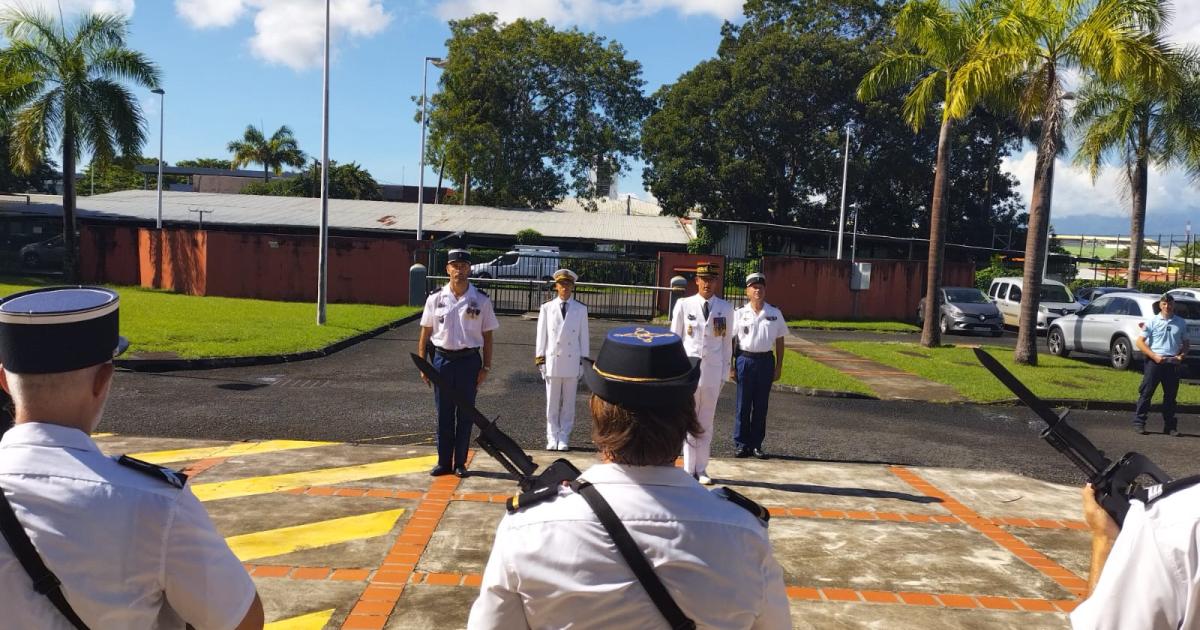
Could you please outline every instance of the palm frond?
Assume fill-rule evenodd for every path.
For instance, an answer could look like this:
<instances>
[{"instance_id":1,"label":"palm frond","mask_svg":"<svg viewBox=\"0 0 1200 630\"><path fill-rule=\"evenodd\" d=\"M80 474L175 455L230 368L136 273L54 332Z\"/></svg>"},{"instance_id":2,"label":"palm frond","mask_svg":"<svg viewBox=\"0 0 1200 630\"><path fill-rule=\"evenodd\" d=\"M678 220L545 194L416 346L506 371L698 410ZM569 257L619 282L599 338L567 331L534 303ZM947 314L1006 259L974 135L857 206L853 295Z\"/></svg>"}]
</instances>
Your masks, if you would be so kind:
<instances>
[{"instance_id":1,"label":"palm frond","mask_svg":"<svg viewBox=\"0 0 1200 630\"><path fill-rule=\"evenodd\" d=\"M946 78L944 73L935 71L928 74L915 85L905 99L902 108L902 116L906 123L915 131L920 131L928 117L933 103L943 94Z\"/></svg>"},{"instance_id":2,"label":"palm frond","mask_svg":"<svg viewBox=\"0 0 1200 630\"><path fill-rule=\"evenodd\" d=\"M110 48L98 52L91 62L92 76L110 79L122 79L131 81L146 87L156 87L161 85L161 73L157 65L142 53L122 48Z\"/></svg>"},{"instance_id":3,"label":"palm frond","mask_svg":"<svg viewBox=\"0 0 1200 630\"><path fill-rule=\"evenodd\" d=\"M910 52L888 50L883 53L883 57L877 65L870 69L860 82L857 92L858 99L865 102L876 99L888 92L899 87L908 85L918 78L927 67L926 59L920 55Z\"/></svg>"},{"instance_id":4,"label":"palm frond","mask_svg":"<svg viewBox=\"0 0 1200 630\"><path fill-rule=\"evenodd\" d=\"M47 148L58 141L61 133L63 118L63 96L61 88L55 88L43 94L15 114L10 138L11 162L14 169L22 173L30 173L40 164Z\"/></svg>"}]
</instances>

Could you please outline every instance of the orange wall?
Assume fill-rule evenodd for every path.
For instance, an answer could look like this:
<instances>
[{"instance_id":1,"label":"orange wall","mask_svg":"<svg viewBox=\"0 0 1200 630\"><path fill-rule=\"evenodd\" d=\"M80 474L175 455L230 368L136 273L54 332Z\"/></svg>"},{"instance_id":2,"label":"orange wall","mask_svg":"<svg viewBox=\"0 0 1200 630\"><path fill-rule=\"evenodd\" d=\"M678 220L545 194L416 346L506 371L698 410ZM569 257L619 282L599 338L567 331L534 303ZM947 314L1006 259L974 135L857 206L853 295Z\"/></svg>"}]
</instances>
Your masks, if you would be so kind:
<instances>
[{"instance_id":1,"label":"orange wall","mask_svg":"<svg viewBox=\"0 0 1200 630\"><path fill-rule=\"evenodd\" d=\"M675 252L658 252L658 287L669 287L671 278L677 275L683 275L688 281L683 298L695 294L697 290L693 273L697 265L702 262L715 263L720 270L717 282L717 295L722 295L723 291L725 271L725 261L722 255L694 254ZM665 292L658 292L658 311L665 314L668 310L670 295Z\"/></svg>"},{"instance_id":2,"label":"orange wall","mask_svg":"<svg viewBox=\"0 0 1200 630\"><path fill-rule=\"evenodd\" d=\"M787 318L840 319L888 319L913 320L924 289L926 269L926 261L860 261L873 263L869 290L850 291L851 263L847 261L785 257L765 257L763 270L768 282L768 301L781 309ZM974 266L970 263L947 262L944 266L943 283L947 286L974 286Z\"/></svg>"},{"instance_id":3,"label":"orange wall","mask_svg":"<svg viewBox=\"0 0 1200 630\"><path fill-rule=\"evenodd\" d=\"M108 226L81 224L79 229L82 279L84 283L109 283L123 285L135 285L140 283L140 263L138 253L138 228L123 226Z\"/></svg>"},{"instance_id":4,"label":"orange wall","mask_svg":"<svg viewBox=\"0 0 1200 630\"><path fill-rule=\"evenodd\" d=\"M191 295L205 295L207 280L205 255L206 251L206 232L184 228L164 228L161 233L149 228L140 228L138 238L138 248L141 286L170 290Z\"/></svg>"}]
</instances>

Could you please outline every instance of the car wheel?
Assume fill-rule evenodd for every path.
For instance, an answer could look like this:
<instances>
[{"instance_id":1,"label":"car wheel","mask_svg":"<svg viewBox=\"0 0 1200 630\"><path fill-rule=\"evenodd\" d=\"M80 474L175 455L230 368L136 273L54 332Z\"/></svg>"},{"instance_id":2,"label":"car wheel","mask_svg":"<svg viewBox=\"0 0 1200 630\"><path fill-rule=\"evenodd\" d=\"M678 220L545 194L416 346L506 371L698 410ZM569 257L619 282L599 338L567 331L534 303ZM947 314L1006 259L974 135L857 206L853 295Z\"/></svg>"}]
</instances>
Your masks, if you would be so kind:
<instances>
[{"instance_id":1,"label":"car wheel","mask_svg":"<svg viewBox=\"0 0 1200 630\"><path fill-rule=\"evenodd\" d=\"M939 326L941 334L944 335L948 334L949 330L948 322L944 314L939 319Z\"/></svg>"},{"instance_id":2,"label":"car wheel","mask_svg":"<svg viewBox=\"0 0 1200 630\"><path fill-rule=\"evenodd\" d=\"M1066 347L1065 340L1061 328L1052 328L1048 335L1047 342L1050 353L1056 356L1065 357L1069 356L1070 352Z\"/></svg>"},{"instance_id":3,"label":"car wheel","mask_svg":"<svg viewBox=\"0 0 1200 630\"><path fill-rule=\"evenodd\" d=\"M26 254L22 258L22 263L25 268L35 268L39 266L40 258L36 253L31 252Z\"/></svg>"},{"instance_id":4,"label":"car wheel","mask_svg":"<svg viewBox=\"0 0 1200 630\"><path fill-rule=\"evenodd\" d=\"M1132 363L1132 347L1127 337L1120 336L1113 340L1110 347L1110 363L1113 368L1119 370L1126 370L1130 368Z\"/></svg>"}]
</instances>

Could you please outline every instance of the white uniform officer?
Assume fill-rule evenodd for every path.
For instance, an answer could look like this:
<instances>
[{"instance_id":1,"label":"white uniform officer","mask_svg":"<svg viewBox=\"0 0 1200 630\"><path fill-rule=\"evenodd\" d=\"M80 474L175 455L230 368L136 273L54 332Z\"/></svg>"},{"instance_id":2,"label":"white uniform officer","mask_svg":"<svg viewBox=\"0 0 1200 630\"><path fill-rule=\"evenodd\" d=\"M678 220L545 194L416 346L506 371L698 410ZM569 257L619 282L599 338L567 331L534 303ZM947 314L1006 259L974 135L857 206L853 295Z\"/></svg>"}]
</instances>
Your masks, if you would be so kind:
<instances>
[{"instance_id":1,"label":"white uniform officer","mask_svg":"<svg viewBox=\"0 0 1200 630\"><path fill-rule=\"evenodd\" d=\"M701 376L694 398L697 418L702 431L700 435L688 435L683 448L683 469L707 486L713 482L705 470L709 460L715 411L721 388L730 370L732 355L732 333L733 309L729 303L715 295L718 269L715 264L699 263L695 275L698 294L677 300L671 319L671 331L683 338L684 349L689 356L700 359Z\"/></svg>"},{"instance_id":2,"label":"white uniform officer","mask_svg":"<svg viewBox=\"0 0 1200 630\"><path fill-rule=\"evenodd\" d=\"M688 627L680 622L690 620L699 628L720 630L783 629L792 627L781 567L773 557L761 507L729 493L708 492L674 464L679 444L689 432L698 431L691 399L701 372L696 359L687 357L677 336L662 328L624 327L609 331L594 363L586 359L582 376L593 394L589 400L594 441L602 461L581 474L578 482L502 518L468 623L469 630L507 630L515 628L571 628L575 630L650 629ZM633 554L641 554L682 618L670 622L670 608L658 606L647 593L649 578L639 578L609 532L614 519L632 541ZM598 515L588 493L598 494L613 516L612 521Z\"/></svg>"},{"instance_id":3,"label":"white uniform officer","mask_svg":"<svg viewBox=\"0 0 1200 630\"><path fill-rule=\"evenodd\" d=\"M786 323L780 310L765 302L766 278L762 273L753 273L745 277L747 304L735 311L734 320L735 337L739 350L730 376L737 382L736 412L733 437L736 457L743 458L752 455L760 459L768 459L767 454L762 450L771 385L781 377L783 360L784 340L788 333Z\"/></svg>"},{"instance_id":4,"label":"white uniform officer","mask_svg":"<svg viewBox=\"0 0 1200 630\"><path fill-rule=\"evenodd\" d=\"M0 383L15 401L15 424L0 440L0 605L3 628L134 628L183 629L187 623L197 628L263 628L263 610L255 586L186 483L185 475L124 457L116 460L103 455L90 437L100 421L114 371L112 359L128 345L118 334L118 294L100 287L44 288L0 299Z\"/></svg>"},{"instance_id":5,"label":"white uniform officer","mask_svg":"<svg viewBox=\"0 0 1200 630\"><path fill-rule=\"evenodd\" d=\"M1200 475L1141 490L1139 499L1132 500L1120 530L1112 519L1096 502L1090 485L1083 489L1084 515L1092 534L1092 559L1089 578L1090 596L1070 615L1072 626L1078 630L1171 630L1200 628Z\"/></svg>"},{"instance_id":6,"label":"white uniform officer","mask_svg":"<svg viewBox=\"0 0 1200 630\"><path fill-rule=\"evenodd\" d=\"M477 389L484 382L491 368L493 347L492 334L499 326L490 298L469 283L470 255L466 249L449 250L446 269L449 281L441 290L429 295L423 311L417 353L431 363L448 385L464 397L469 404L474 405ZM473 423L467 414L461 413L449 395L443 396L440 388L434 387L434 394L437 416L436 442L439 463L429 472L433 477L453 473L460 477L467 476L466 460ZM422 373L421 378L429 386L429 379Z\"/></svg>"},{"instance_id":7,"label":"white uniform officer","mask_svg":"<svg viewBox=\"0 0 1200 630\"><path fill-rule=\"evenodd\" d=\"M567 269L558 269L553 275L557 297L543 304L540 309L536 331L535 360L546 386L547 450L569 451L569 435L574 425L577 387L581 358L589 355L589 337L587 307L572 297L577 274Z\"/></svg>"}]
</instances>

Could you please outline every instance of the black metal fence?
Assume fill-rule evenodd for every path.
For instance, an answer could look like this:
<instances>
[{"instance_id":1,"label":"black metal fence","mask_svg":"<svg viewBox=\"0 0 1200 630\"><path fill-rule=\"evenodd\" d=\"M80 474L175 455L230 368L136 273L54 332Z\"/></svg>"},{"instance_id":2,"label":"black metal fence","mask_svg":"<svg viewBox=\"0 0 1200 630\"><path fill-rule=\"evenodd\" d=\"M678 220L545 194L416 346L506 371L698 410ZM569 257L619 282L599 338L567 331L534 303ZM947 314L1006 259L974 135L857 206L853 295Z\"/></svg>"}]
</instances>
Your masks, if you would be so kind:
<instances>
[{"instance_id":1,"label":"black metal fence","mask_svg":"<svg viewBox=\"0 0 1200 630\"><path fill-rule=\"evenodd\" d=\"M574 298L587 306L589 317L650 320L661 314L658 310L660 292L670 292L670 287L642 286L580 282L576 284ZM471 282L478 288L487 292L497 313L519 313L536 312L543 303L554 298L556 294L552 281L538 280L515 280L480 278L472 278ZM438 291L449 279L444 276L428 276L427 281L427 292Z\"/></svg>"}]
</instances>

